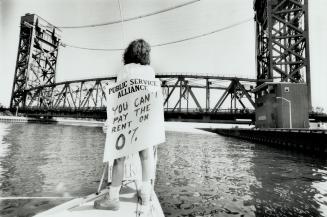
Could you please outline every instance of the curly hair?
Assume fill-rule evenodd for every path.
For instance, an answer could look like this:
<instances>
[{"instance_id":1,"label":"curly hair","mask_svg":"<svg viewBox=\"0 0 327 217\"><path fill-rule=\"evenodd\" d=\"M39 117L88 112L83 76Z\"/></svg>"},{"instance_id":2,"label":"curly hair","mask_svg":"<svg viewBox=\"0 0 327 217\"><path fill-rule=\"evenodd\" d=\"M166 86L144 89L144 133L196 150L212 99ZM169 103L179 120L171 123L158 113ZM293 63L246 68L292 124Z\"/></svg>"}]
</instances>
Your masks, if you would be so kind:
<instances>
[{"instance_id":1,"label":"curly hair","mask_svg":"<svg viewBox=\"0 0 327 217\"><path fill-rule=\"evenodd\" d=\"M133 41L132 41L125 50L123 57L123 61L125 65L130 63L134 63L144 65L150 65L150 53L151 49L150 45L144 40L142 39L138 39Z\"/></svg>"}]
</instances>

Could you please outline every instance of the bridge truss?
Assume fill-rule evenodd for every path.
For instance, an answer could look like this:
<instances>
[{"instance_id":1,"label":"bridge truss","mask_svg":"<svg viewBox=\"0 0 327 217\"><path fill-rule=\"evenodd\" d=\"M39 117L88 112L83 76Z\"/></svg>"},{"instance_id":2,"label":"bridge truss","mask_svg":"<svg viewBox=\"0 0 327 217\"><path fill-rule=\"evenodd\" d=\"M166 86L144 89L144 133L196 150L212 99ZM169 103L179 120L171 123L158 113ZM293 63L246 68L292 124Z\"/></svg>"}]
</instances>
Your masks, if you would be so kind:
<instances>
[{"instance_id":1,"label":"bridge truss","mask_svg":"<svg viewBox=\"0 0 327 217\"><path fill-rule=\"evenodd\" d=\"M161 80L162 89L164 96L164 104L166 119L172 119L209 120L228 119L233 120L237 118L254 118L253 111L255 105L253 95L250 91L257 80L245 78L226 77L211 75L177 74L167 73L155 75ZM46 117L61 116L92 118L102 119L106 118L106 100L105 89L108 84L115 82L116 76L111 77L68 81L34 87L26 90L26 97L25 106L20 108L20 111L32 116L42 116Z\"/></svg>"}]
</instances>

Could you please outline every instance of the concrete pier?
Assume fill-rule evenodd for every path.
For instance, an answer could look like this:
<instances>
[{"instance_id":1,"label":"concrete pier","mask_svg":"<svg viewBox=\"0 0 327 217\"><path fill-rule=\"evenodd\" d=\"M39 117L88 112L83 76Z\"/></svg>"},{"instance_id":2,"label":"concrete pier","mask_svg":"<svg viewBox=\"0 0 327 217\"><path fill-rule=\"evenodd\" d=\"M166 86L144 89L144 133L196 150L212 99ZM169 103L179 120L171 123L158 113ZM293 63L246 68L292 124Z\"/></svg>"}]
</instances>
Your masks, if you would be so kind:
<instances>
[{"instance_id":1,"label":"concrete pier","mask_svg":"<svg viewBox=\"0 0 327 217\"><path fill-rule=\"evenodd\" d=\"M203 130L205 130L226 136L233 137L272 146L278 148L284 148L298 151L306 153L314 153L318 155L327 156L327 129L275 129L271 128L261 129L256 128L248 129L240 128L220 129L222 128L208 129L208 128Z\"/></svg>"}]
</instances>

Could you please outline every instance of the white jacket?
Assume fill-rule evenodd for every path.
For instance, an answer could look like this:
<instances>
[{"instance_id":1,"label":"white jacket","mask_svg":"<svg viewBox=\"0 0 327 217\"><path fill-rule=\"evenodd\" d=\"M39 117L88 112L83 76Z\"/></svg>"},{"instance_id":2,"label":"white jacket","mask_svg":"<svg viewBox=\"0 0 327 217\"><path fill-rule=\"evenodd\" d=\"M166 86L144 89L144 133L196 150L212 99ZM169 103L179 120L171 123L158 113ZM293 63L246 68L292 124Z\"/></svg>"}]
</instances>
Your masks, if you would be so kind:
<instances>
[{"instance_id":1,"label":"white jacket","mask_svg":"<svg viewBox=\"0 0 327 217\"><path fill-rule=\"evenodd\" d=\"M144 65L132 63L124 65L123 69L117 74L117 82L123 80L133 78L138 78L152 80L155 78L155 73L153 69L150 65Z\"/></svg>"}]
</instances>

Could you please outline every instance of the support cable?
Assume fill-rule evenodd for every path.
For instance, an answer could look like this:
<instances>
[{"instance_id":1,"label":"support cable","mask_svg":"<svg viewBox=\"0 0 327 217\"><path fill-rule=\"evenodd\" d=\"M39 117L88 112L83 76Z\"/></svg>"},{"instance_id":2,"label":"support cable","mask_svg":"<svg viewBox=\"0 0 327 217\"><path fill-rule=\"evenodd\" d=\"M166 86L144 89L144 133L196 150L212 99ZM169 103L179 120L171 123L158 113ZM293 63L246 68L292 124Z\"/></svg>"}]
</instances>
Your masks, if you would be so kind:
<instances>
[{"instance_id":1,"label":"support cable","mask_svg":"<svg viewBox=\"0 0 327 217\"><path fill-rule=\"evenodd\" d=\"M201 0L194 0L178 5L172 7L157 11L151 13L128 18L124 20L125 22L143 18L155 15L179 8L183 7L200 1ZM88 28L104 26L120 23L122 21L120 20L114 20L116 21L111 21L102 23L92 24L87 25L71 26L58 26L58 28L65 29L73 29L84 28Z\"/></svg>"},{"instance_id":2,"label":"support cable","mask_svg":"<svg viewBox=\"0 0 327 217\"><path fill-rule=\"evenodd\" d=\"M251 20L253 19L251 18L249 18L247 19L233 24L216 30L206 33L198 35L183 39L170 42L157 44L152 46L153 47L157 47L167 45L178 43L190 40L196 39L202 37L203 37L216 33L238 26Z\"/></svg>"},{"instance_id":3,"label":"support cable","mask_svg":"<svg viewBox=\"0 0 327 217\"><path fill-rule=\"evenodd\" d=\"M122 8L120 0L118 0L119 9L120 13L121 22L122 30L123 42L123 46L125 42L125 38L124 23L124 19L123 15Z\"/></svg>"},{"instance_id":4,"label":"support cable","mask_svg":"<svg viewBox=\"0 0 327 217\"><path fill-rule=\"evenodd\" d=\"M166 46L167 45L179 43L195 39L203 37L220 32L240 25L250 21L254 19L252 18L248 18L248 19L240 21L231 25L221 28L214 30L210 32L205 33L198 35L193 36L186 38L174 41L162 43L151 45L152 49L154 47ZM95 51L121 51L125 49L121 48L94 48L79 46L74 45L66 43L62 43L60 44L64 47L69 47L79 49Z\"/></svg>"}]
</instances>

